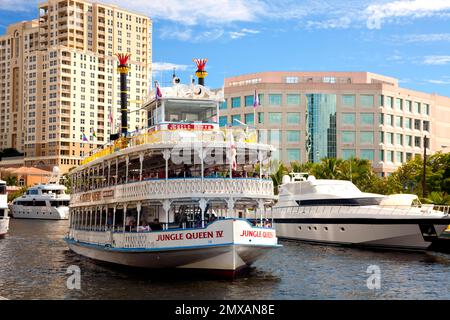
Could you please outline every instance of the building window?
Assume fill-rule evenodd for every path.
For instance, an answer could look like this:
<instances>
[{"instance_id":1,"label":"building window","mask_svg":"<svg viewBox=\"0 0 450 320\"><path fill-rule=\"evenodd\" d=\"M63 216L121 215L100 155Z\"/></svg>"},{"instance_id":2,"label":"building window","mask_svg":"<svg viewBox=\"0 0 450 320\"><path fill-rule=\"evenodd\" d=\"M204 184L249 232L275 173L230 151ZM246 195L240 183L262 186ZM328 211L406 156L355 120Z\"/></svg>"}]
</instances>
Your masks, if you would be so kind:
<instances>
[{"instance_id":1,"label":"building window","mask_svg":"<svg viewBox=\"0 0 450 320\"><path fill-rule=\"evenodd\" d=\"M415 147L419 147L420 149L421 145L421 138L419 137L414 137L414 145Z\"/></svg>"},{"instance_id":2,"label":"building window","mask_svg":"<svg viewBox=\"0 0 450 320\"><path fill-rule=\"evenodd\" d=\"M258 123L260 124L264 124L264 113L260 112L258 114Z\"/></svg>"},{"instance_id":3,"label":"building window","mask_svg":"<svg viewBox=\"0 0 450 320\"><path fill-rule=\"evenodd\" d=\"M372 149L362 149L360 152L360 158L362 159L371 160L369 161L374 161L374 150Z\"/></svg>"},{"instance_id":4,"label":"building window","mask_svg":"<svg viewBox=\"0 0 450 320\"><path fill-rule=\"evenodd\" d=\"M380 131L379 134L379 143L384 143L384 132Z\"/></svg>"},{"instance_id":5,"label":"building window","mask_svg":"<svg viewBox=\"0 0 450 320\"><path fill-rule=\"evenodd\" d=\"M427 115L431 114L430 113L430 111L429 104L423 104L423 113Z\"/></svg>"},{"instance_id":6,"label":"building window","mask_svg":"<svg viewBox=\"0 0 450 320\"><path fill-rule=\"evenodd\" d=\"M360 134L360 143L363 144L373 144L374 142L374 132L372 131L362 131Z\"/></svg>"},{"instance_id":7,"label":"building window","mask_svg":"<svg viewBox=\"0 0 450 320\"><path fill-rule=\"evenodd\" d=\"M233 97L235 98L231 98L232 104L232 108L240 108L241 106L241 98L239 97Z\"/></svg>"},{"instance_id":8,"label":"building window","mask_svg":"<svg viewBox=\"0 0 450 320\"><path fill-rule=\"evenodd\" d=\"M224 102L223 100L220 104L219 108L222 110L227 109L227 102L226 98Z\"/></svg>"},{"instance_id":9,"label":"building window","mask_svg":"<svg viewBox=\"0 0 450 320\"><path fill-rule=\"evenodd\" d=\"M299 106L300 104L300 95L298 94L287 94L286 99L286 104L290 106L295 105L295 106Z\"/></svg>"},{"instance_id":10,"label":"building window","mask_svg":"<svg viewBox=\"0 0 450 320\"><path fill-rule=\"evenodd\" d=\"M386 125L392 126L393 124L393 115L388 115L390 114L386 115Z\"/></svg>"},{"instance_id":11,"label":"building window","mask_svg":"<svg viewBox=\"0 0 450 320\"><path fill-rule=\"evenodd\" d=\"M394 151L386 151L387 161L388 162L395 162L393 161L394 159L393 160L394 156Z\"/></svg>"},{"instance_id":12,"label":"building window","mask_svg":"<svg viewBox=\"0 0 450 320\"><path fill-rule=\"evenodd\" d=\"M271 112L270 114L269 112L269 125L281 125L282 115L281 113L275 113Z\"/></svg>"},{"instance_id":13,"label":"building window","mask_svg":"<svg viewBox=\"0 0 450 320\"><path fill-rule=\"evenodd\" d=\"M287 124L290 125L299 125L300 123L300 113L287 113Z\"/></svg>"},{"instance_id":14,"label":"building window","mask_svg":"<svg viewBox=\"0 0 450 320\"><path fill-rule=\"evenodd\" d=\"M396 109L401 110L403 109L403 100L399 98L396 98L395 107Z\"/></svg>"},{"instance_id":15,"label":"building window","mask_svg":"<svg viewBox=\"0 0 450 320\"><path fill-rule=\"evenodd\" d=\"M360 123L362 126L369 125L367 126L372 126L374 123L374 114L372 113L361 113L360 116Z\"/></svg>"},{"instance_id":16,"label":"building window","mask_svg":"<svg viewBox=\"0 0 450 320\"><path fill-rule=\"evenodd\" d=\"M264 94L258 94L259 101L259 105L263 105L264 103Z\"/></svg>"},{"instance_id":17,"label":"building window","mask_svg":"<svg viewBox=\"0 0 450 320\"><path fill-rule=\"evenodd\" d=\"M282 100L282 95L280 94L269 94L269 105L281 106Z\"/></svg>"},{"instance_id":18,"label":"building window","mask_svg":"<svg viewBox=\"0 0 450 320\"><path fill-rule=\"evenodd\" d=\"M298 149L287 149L287 160L289 163L292 162L299 162L301 161L300 156L300 150Z\"/></svg>"},{"instance_id":19,"label":"building window","mask_svg":"<svg viewBox=\"0 0 450 320\"><path fill-rule=\"evenodd\" d=\"M420 114L420 103L418 102L414 102L414 113Z\"/></svg>"},{"instance_id":20,"label":"building window","mask_svg":"<svg viewBox=\"0 0 450 320\"><path fill-rule=\"evenodd\" d=\"M296 143L300 142L300 131L292 130L287 130L286 133L286 142L289 143Z\"/></svg>"},{"instance_id":21,"label":"building window","mask_svg":"<svg viewBox=\"0 0 450 320\"><path fill-rule=\"evenodd\" d=\"M228 122L228 117L226 116L220 116L219 119L219 123L220 127L224 127L227 126Z\"/></svg>"},{"instance_id":22,"label":"building window","mask_svg":"<svg viewBox=\"0 0 450 320\"><path fill-rule=\"evenodd\" d=\"M414 129L416 130L420 130L421 125L421 121L419 119L415 119L414 122Z\"/></svg>"},{"instance_id":23,"label":"building window","mask_svg":"<svg viewBox=\"0 0 450 320\"><path fill-rule=\"evenodd\" d=\"M342 158L345 160L352 159L350 158L355 158L356 156L356 154L355 149L343 149L342 152Z\"/></svg>"},{"instance_id":24,"label":"building window","mask_svg":"<svg viewBox=\"0 0 450 320\"><path fill-rule=\"evenodd\" d=\"M361 95L360 97L361 107L366 108L372 108L374 105L374 96L372 95Z\"/></svg>"},{"instance_id":25,"label":"building window","mask_svg":"<svg viewBox=\"0 0 450 320\"><path fill-rule=\"evenodd\" d=\"M410 129L411 129L412 125L412 119L410 118L405 118L405 128Z\"/></svg>"},{"instance_id":26,"label":"building window","mask_svg":"<svg viewBox=\"0 0 450 320\"><path fill-rule=\"evenodd\" d=\"M384 115L385 114L381 113L377 116L379 116L379 125L383 125L384 123Z\"/></svg>"},{"instance_id":27,"label":"building window","mask_svg":"<svg viewBox=\"0 0 450 320\"><path fill-rule=\"evenodd\" d=\"M407 151L406 156L406 161L408 161L412 159L412 153L408 153Z\"/></svg>"},{"instance_id":28,"label":"building window","mask_svg":"<svg viewBox=\"0 0 450 320\"><path fill-rule=\"evenodd\" d=\"M384 152L385 151L381 150L379 152L379 161L384 161Z\"/></svg>"},{"instance_id":29,"label":"building window","mask_svg":"<svg viewBox=\"0 0 450 320\"><path fill-rule=\"evenodd\" d=\"M402 119L403 120L401 116L396 116L395 119L395 125L396 127L400 127L401 128L403 124L402 121L403 123Z\"/></svg>"},{"instance_id":30,"label":"building window","mask_svg":"<svg viewBox=\"0 0 450 320\"><path fill-rule=\"evenodd\" d=\"M345 107L355 107L355 95L342 95L342 105Z\"/></svg>"},{"instance_id":31,"label":"building window","mask_svg":"<svg viewBox=\"0 0 450 320\"><path fill-rule=\"evenodd\" d=\"M385 96L384 102L384 106L388 108L392 108L393 101L393 97L391 97Z\"/></svg>"},{"instance_id":32,"label":"building window","mask_svg":"<svg viewBox=\"0 0 450 320\"><path fill-rule=\"evenodd\" d=\"M253 106L254 102L254 96L252 95L248 95L250 96L245 96L245 105L246 107Z\"/></svg>"},{"instance_id":33,"label":"building window","mask_svg":"<svg viewBox=\"0 0 450 320\"><path fill-rule=\"evenodd\" d=\"M286 77L286 83L290 84L294 84L299 82L299 81L298 77L297 77L290 76Z\"/></svg>"},{"instance_id":34,"label":"building window","mask_svg":"<svg viewBox=\"0 0 450 320\"><path fill-rule=\"evenodd\" d=\"M388 141L385 141L389 144L393 144L393 133L387 132L386 135L386 140Z\"/></svg>"},{"instance_id":35,"label":"building window","mask_svg":"<svg viewBox=\"0 0 450 320\"><path fill-rule=\"evenodd\" d=\"M238 126L242 125L237 121L241 121L241 115L232 115L232 126Z\"/></svg>"},{"instance_id":36,"label":"building window","mask_svg":"<svg viewBox=\"0 0 450 320\"><path fill-rule=\"evenodd\" d=\"M405 100L405 107L406 105L405 109L409 112L412 112L412 102L409 100Z\"/></svg>"},{"instance_id":37,"label":"building window","mask_svg":"<svg viewBox=\"0 0 450 320\"><path fill-rule=\"evenodd\" d=\"M429 133L430 129L430 122L428 121L423 121L423 131L428 131Z\"/></svg>"},{"instance_id":38,"label":"building window","mask_svg":"<svg viewBox=\"0 0 450 320\"><path fill-rule=\"evenodd\" d=\"M405 145L411 147L412 147L412 136L408 135L406 135L405 138Z\"/></svg>"},{"instance_id":39,"label":"building window","mask_svg":"<svg viewBox=\"0 0 450 320\"><path fill-rule=\"evenodd\" d=\"M342 131L341 140L342 143L355 143L355 135L356 137L355 131Z\"/></svg>"},{"instance_id":40,"label":"building window","mask_svg":"<svg viewBox=\"0 0 450 320\"><path fill-rule=\"evenodd\" d=\"M355 120L356 116L355 113L342 113L342 124L345 125L355 125Z\"/></svg>"},{"instance_id":41,"label":"building window","mask_svg":"<svg viewBox=\"0 0 450 320\"><path fill-rule=\"evenodd\" d=\"M403 145L403 135L399 133L397 133L396 136L396 144L399 145Z\"/></svg>"},{"instance_id":42,"label":"building window","mask_svg":"<svg viewBox=\"0 0 450 320\"><path fill-rule=\"evenodd\" d=\"M269 130L269 143L277 147L281 144L281 131L279 130Z\"/></svg>"},{"instance_id":43,"label":"building window","mask_svg":"<svg viewBox=\"0 0 450 320\"><path fill-rule=\"evenodd\" d=\"M401 163L403 162L403 153L401 151L397 151L396 154L396 162Z\"/></svg>"},{"instance_id":44,"label":"building window","mask_svg":"<svg viewBox=\"0 0 450 320\"><path fill-rule=\"evenodd\" d=\"M254 114L252 113L248 114L245 114L245 123L248 125L254 125Z\"/></svg>"}]
</instances>

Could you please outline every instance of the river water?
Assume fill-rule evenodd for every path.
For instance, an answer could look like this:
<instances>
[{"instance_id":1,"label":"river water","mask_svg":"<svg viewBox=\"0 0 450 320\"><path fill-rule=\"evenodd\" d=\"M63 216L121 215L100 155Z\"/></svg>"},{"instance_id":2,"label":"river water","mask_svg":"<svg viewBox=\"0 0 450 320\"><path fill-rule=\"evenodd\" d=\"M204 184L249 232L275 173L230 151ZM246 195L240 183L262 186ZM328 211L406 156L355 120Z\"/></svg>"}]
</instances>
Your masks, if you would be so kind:
<instances>
[{"instance_id":1,"label":"river water","mask_svg":"<svg viewBox=\"0 0 450 320\"><path fill-rule=\"evenodd\" d=\"M377 251L314 245L292 242L281 242L283 247L257 262L250 271L234 280L223 280L197 275L178 274L168 273L162 274L149 270L128 269L100 263L79 256L68 250L63 238L67 231L68 221L40 221L11 219L10 234L4 239L0 239L0 296L10 299L224 299L417 299L450 299L450 254ZM81 290L68 290L66 283L70 274L66 274L68 267L74 265L81 269ZM367 270L369 266L377 266L380 271L380 289L368 289L367 280L370 276Z\"/></svg>"}]
</instances>

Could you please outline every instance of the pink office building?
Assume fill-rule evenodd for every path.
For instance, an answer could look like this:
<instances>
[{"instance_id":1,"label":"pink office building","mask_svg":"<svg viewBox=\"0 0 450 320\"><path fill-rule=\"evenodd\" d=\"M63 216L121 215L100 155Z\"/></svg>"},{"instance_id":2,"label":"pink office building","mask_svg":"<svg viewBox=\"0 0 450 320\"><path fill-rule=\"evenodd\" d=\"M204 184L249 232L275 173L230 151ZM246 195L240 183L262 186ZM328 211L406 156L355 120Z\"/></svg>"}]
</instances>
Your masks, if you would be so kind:
<instances>
[{"instance_id":1,"label":"pink office building","mask_svg":"<svg viewBox=\"0 0 450 320\"><path fill-rule=\"evenodd\" d=\"M395 171L396 167L418 154L423 154L425 137L427 138L427 154L433 153L450 146L450 98L399 87L396 79L366 72L264 72L225 78L225 102L221 105L219 122L222 126L246 124L260 129L261 138L279 147L275 156L285 163L311 161L316 162L325 157L349 158L353 156L371 160L375 171L381 175L385 175ZM254 109L255 89L259 99L259 105Z\"/></svg>"}]
</instances>

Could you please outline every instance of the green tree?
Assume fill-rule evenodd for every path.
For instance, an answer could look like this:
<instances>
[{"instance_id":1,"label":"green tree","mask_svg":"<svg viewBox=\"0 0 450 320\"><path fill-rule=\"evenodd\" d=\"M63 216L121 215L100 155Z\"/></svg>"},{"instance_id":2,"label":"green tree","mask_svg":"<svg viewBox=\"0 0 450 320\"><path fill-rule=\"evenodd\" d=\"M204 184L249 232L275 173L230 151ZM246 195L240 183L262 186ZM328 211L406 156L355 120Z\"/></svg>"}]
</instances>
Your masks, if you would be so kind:
<instances>
[{"instance_id":1,"label":"green tree","mask_svg":"<svg viewBox=\"0 0 450 320\"><path fill-rule=\"evenodd\" d=\"M15 199L23 195L28 189L27 187L22 187L22 188L16 191L9 193L8 194L7 198L8 202L12 202Z\"/></svg>"},{"instance_id":2,"label":"green tree","mask_svg":"<svg viewBox=\"0 0 450 320\"><path fill-rule=\"evenodd\" d=\"M276 160L271 162L270 167L271 165L271 173L272 171L271 178L272 179L274 186L274 193L278 195L278 189L281 184L282 184L282 180L283 176L288 174L288 170L284 164L279 161Z\"/></svg>"},{"instance_id":3,"label":"green tree","mask_svg":"<svg viewBox=\"0 0 450 320\"><path fill-rule=\"evenodd\" d=\"M6 182L7 186L17 186L18 181L18 177L13 175L9 175L5 177L4 180Z\"/></svg>"}]
</instances>

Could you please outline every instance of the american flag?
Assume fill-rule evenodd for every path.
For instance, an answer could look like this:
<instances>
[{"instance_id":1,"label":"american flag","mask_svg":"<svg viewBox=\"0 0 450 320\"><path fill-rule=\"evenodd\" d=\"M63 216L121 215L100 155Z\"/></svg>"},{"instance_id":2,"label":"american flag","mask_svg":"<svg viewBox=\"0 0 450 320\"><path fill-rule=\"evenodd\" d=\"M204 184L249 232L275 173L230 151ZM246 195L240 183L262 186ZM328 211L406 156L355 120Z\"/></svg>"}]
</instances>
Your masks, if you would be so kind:
<instances>
[{"instance_id":1,"label":"american flag","mask_svg":"<svg viewBox=\"0 0 450 320\"><path fill-rule=\"evenodd\" d=\"M259 97L255 88L254 98L254 102L253 105L256 110L257 106L259 106Z\"/></svg>"}]
</instances>

